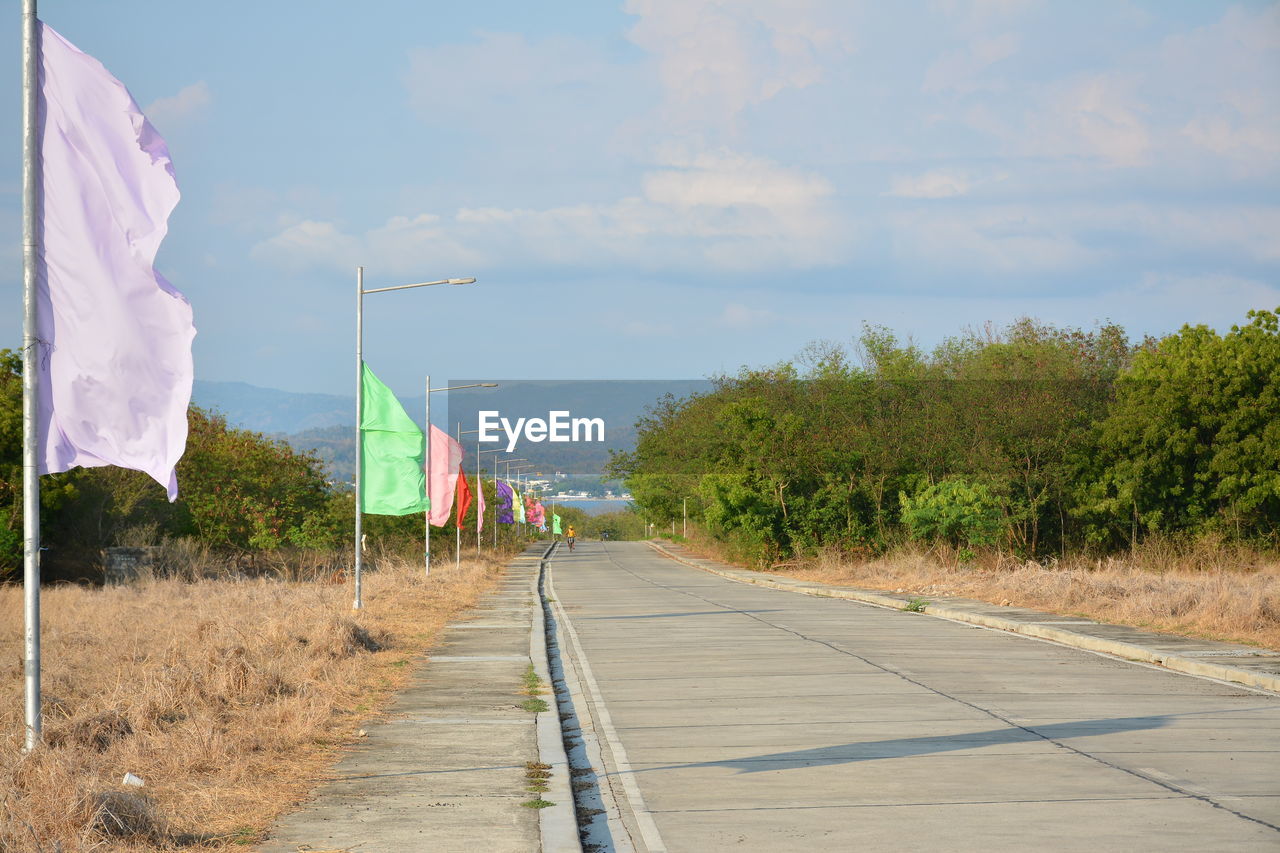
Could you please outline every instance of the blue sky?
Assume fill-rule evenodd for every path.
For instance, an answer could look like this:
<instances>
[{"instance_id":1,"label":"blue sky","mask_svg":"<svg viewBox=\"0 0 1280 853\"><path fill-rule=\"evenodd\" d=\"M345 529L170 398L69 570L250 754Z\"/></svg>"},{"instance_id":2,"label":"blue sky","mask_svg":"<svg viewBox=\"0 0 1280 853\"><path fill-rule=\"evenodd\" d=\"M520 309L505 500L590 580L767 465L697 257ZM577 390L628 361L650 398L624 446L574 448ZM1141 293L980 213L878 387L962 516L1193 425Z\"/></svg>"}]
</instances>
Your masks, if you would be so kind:
<instances>
[{"instance_id":1,"label":"blue sky","mask_svg":"<svg viewBox=\"0 0 1280 853\"><path fill-rule=\"evenodd\" d=\"M1031 316L1069 326L1114 319L1138 337L1201 321L1224 330L1251 309L1280 307L1280 4L1202 0L638 0L562 2L160 2L43 0L41 17L123 80L169 142L183 195L158 265L195 305L197 378L345 394L353 384L354 266L364 264L369 287L472 274L479 285L368 296L365 352L372 367L400 394L419 393L422 375L593 378L689 378L790 357L812 339L850 340L866 321L930 344L967 326ZM0 101L0 222L9 236L0 283L0 340L20 341L18 46L14 37L0 43L0 65L13 73Z\"/></svg>"}]
</instances>

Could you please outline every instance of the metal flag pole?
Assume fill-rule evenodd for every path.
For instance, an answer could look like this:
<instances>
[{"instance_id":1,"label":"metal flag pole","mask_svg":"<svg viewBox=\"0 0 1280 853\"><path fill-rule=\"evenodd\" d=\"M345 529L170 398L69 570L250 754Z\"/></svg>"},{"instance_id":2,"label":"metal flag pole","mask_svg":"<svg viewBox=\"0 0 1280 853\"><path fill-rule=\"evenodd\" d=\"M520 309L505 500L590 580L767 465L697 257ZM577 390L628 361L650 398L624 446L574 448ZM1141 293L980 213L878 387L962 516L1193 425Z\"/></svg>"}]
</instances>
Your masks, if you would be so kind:
<instances>
[{"instance_id":1,"label":"metal flag pole","mask_svg":"<svg viewBox=\"0 0 1280 853\"><path fill-rule=\"evenodd\" d=\"M425 390L426 394L427 444L427 453L426 470L428 493L429 498L430 481L430 394L435 393L477 388L491 388L498 387L497 383L484 382L459 385L450 385L438 388L431 388L430 376L426 376ZM426 529L427 552L426 557L426 572L429 576L430 568L430 554L429 550L430 536L430 513L428 510ZM459 422L459 445L461 434ZM477 488L481 487L477 478ZM478 471L479 460L477 456L477 469Z\"/></svg>"},{"instance_id":2,"label":"metal flag pole","mask_svg":"<svg viewBox=\"0 0 1280 853\"><path fill-rule=\"evenodd\" d=\"M454 278L376 288L365 290L363 286L363 267L357 267L357 318L356 322L357 378L356 410L357 420L356 430L357 446L355 470L356 501L355 532L356 545L355 574L356 594L354 608L361 609L362 529L360 492L361 476L361 423L363 400L362 382L363 378L362 335L363 309L363 295L442 285L465 285L475 283L475 278ZM427 397L426 452L429 465L430 434L429 402L430 384L428 378ZM427 534L427 568L429 572L429 519L428 515ZM427 486L429 498L429 480Z\"/></svg>"},{"instance_id":3,"label":"metal flag pole","mask_svg":"<svg viewBox=\"0 0 1280 853\"><path fill-rule=\"evenodd\" d=\"M495 502L494 546L495 550L497 549L499 540L498 535L497 510L496 503L497 499L498 465L500 461L506 465L505 477L509 486L510 474L510 467L513 462L525 461L525 458L513 458L505 460L499 460L495 455L494 462Z\"/></svg>"},{"instance_id":4,"label":"metal flag pole","mask_svg":"<svg viewBox=\"0 0 1280 853\"><path fill-rule=\"evenodd\" d=\"M426 500L431 501L431 375L426 376L426 427L421 429L426 435L426 460L422 469L426 475ZM426 555L425 559L426 575L430 576L431 572L431 508L427 507L424 515L426 532L423 538L426 543Z\"/></svg>"},{"instance_id":5,"label":"metal flag pole","mask_svg":"<svg viewBox=\"0 0 1280 853\"><path fill-rule=\"evenodd\" d=\"M353 609L362 609L362 493L361 488L362 466L363 365L362 340L363 310L363 266L357 266L356 354L356 402L355 406L356 424L356 447L354 471L355 505L354 538L355 553L354 562L354 596Z\"/></svg>"},{"instance_id":6,"label":"metal flag pole","mask_svg":"<svg viewBox=\"0 0 1280 853\"><path fill-rule=\"evenodd\" d=\"M475 462L477 479L477 490L481 492L483 488L482 477L482 458L484 454L496 454L504 452L501 448L482 450L479 437L477 437ZM497 455L494 455L494 474L493 481L495 485L495 492L493 504L494 516L493 526L495 530L495 548L496 548L497 502ZM480 524L477 523L477 554L481 553L481 539ZM487 509L490 502L486 502ZM474 431L478 434L479 430Z\"/></svg>"},{"instance_id":7,"label":"metal flag pole","mask_svg":"<svg viewBox=\"0 0 1280 853\"><path fill-rule=\"evenodd\" d=\"M461 530L463 521L460 505L455 507L455 514L456 518L455 529L456 536L455 549L455 569L460 568ZM461 448L461 423L458 422L456 428L458 444ZM465 468L460 464L459 473L459 477L465 477ZM457 503L456 496L455 497L455 503Z\"/></svg>"},{"instance_id":8,"label":"metal flag pole","mask_svg":"<svg viewBox=\"0 0 1280 853\"><path fill-rule=\"evenodd\" d=\"M41 741L40 571L40 488L38 464L37 417L38 372L36 280L40 238L37 221L41 187L41 166L38 129L38 89L39 36L35 0L24 0L22 9L23 243L23 297L24 301L22 426L23 432L23 533L25 644L24 653L25 701L25 750L32 751Z\"/></svg>"}]
</instances>

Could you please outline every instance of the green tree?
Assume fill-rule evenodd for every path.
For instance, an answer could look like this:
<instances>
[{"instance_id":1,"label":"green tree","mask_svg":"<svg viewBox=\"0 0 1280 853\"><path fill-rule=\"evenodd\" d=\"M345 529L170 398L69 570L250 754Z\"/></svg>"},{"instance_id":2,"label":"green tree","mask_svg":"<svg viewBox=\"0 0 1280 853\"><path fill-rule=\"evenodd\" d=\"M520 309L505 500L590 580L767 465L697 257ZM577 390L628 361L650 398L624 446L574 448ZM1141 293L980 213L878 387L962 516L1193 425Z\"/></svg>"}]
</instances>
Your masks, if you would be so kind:
<instances>
[{"instance_id":1,"label":"green tree","mask_svg":"<svg viewBox=\"0 0 1280 853\"><path fill-rule=\"evenodd\" d=\"M925 488L912 497L900 492L901 515L903 522L912 538L925 541L944 541L952 545L995 546L1006 528L1004 515L999 502L984 484L965 481L960 478L949 478Z\"/></svg>"},{"instance_id":2,"label":"green tree","mask_svg":"<svg viewBox=\"0 0 1280 853\"><path fill-rule=\"evenodd\" d=\"M317 527L316 517L325 516L328 494L321 462L312 454L295 452L288 444L256 433L228 427L223 416L192 407L189 413L189 434L186 452L179 463L180 505L169 529L175 534L192 535L209 545L246 550L274 549L286 544L312 546L329 540L329 531Z\"/></svg>"},{"instance_id":3,"label":"green tree","mask_svg":"<svg viewBox=\"0 0 1280 853\"><path fill-rule=\"evenodd\" d=\"M23 558L22 447L22 359L19 353L6 349L0 351L0 578L21 568ZM57 511L78 495L74 472L42 476L41 491L42 524L55 515Z\"/></svg>"},{"instance_id":4,"label":"green tree","mask_svg":"<svg viewBox=\"0 0 1280 853\"><path fill-rule=\"evenodd\" d=\"M1250 311L1250 322L1221 335L1203 325L1187 326L1139 353L1119 382L1115 402L1096 430L1097 453L1092 475L1081 490L1079 512L1090 520L1094 540L1114 544L1127 538L1132 544L1147 533L1220 533L1275 542L1280 529L1280 322L1273 311Z\"/></svg>"}]
</instances>

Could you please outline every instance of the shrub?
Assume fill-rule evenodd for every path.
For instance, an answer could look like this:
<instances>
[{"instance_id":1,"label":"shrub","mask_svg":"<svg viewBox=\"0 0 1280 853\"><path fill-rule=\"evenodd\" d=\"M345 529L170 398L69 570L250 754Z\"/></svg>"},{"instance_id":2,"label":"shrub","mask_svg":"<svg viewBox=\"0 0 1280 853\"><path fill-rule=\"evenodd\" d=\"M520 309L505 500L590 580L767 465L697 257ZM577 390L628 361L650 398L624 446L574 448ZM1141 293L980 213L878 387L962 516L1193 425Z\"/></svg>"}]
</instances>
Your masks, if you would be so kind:
<instances>
[{"instance_id":1,"label":"shrub","mask_svg":"<svg viewBox=\"0 0 1280 853\"><path fill-rule=\"evenodd\" d=\"M948 478L925 488L912 497L900 492L901 518L912 539L928 541L944 541L954 546L990 546L996 544L1004 528L1004 518L998 501L983 484L969 482L959 478Z\"/></svg>"}]
</instances>

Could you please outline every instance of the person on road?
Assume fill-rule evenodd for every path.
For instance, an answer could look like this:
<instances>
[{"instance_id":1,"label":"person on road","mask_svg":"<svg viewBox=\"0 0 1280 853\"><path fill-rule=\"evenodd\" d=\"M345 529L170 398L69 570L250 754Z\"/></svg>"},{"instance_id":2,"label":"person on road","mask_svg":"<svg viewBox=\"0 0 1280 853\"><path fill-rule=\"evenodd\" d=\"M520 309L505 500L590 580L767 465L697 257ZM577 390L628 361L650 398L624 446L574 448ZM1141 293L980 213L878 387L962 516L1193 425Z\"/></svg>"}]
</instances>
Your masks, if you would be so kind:
<instances>
[{"instance_id":1,"label":"person on road","mask_svg":"<svg viewBox=\"0 0 1280 853\"><path fill-rule=\"evenodd\" d=\"M575 546L576 536L574 527L571 525L567 528L566 539L569 551L572 552Z\"/></svg>"}]
</instances>

